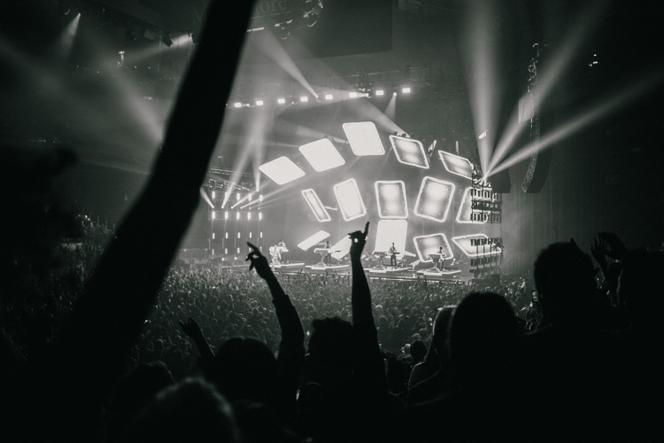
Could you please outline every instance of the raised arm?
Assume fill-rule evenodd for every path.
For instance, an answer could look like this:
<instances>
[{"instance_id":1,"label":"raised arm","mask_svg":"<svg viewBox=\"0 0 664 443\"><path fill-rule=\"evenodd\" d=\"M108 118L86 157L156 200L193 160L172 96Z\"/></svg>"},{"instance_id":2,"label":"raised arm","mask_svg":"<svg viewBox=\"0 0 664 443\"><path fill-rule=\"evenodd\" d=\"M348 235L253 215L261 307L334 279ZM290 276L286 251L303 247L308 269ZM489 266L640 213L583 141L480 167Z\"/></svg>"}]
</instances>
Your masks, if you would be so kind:
<instances>
[{"instance_id":1,"label":"raised arm","mask_svg":"<svg viewBox=\"0 0 664 443\"><path fill-rule=\"evenodd\" d=\"M209 159L214 149L232 84L253 2L245 0L234 5L232 18L224 1L212 0L199 43L182 84L166 130L164 141L147 184L107 247L74 310L70 322L62 337L60 350L71 363L67 365L71 381L77 386L84 386L85 396L98 402L106 396L113 382L121 372L129 349L138 336L197 204L199 188L205 175ZM155 222L155 215L164 212L170 215Z\"/></svg>"},{"instance_id":2,"label":"raised arm","mask_svg":"<svg viewBox=\"0 0 664 443\"><path fill-rule=\"evenodd\" d=\"M283 369L289 372L293 370L299 371L299 366L302 362L304 357L304 331L298 314L290 299L281 286L277 278L270 267L266 258L254 244L248 243L250 250L246 260L250 262L250 270L255 269L258 274L267 284L270 290L277 318L279 322L281 330L281 339L279 353L279 359L280 365L286 365ZM297 367L295 368L291 367L294 363Z\"/></svg>"},{"instance_id":3,"label":"raised arm","mask_svg":"<svg viewBox=\"0 0 664 443\"><path fill-rule=\"evenodd\" d=\"M356 345L354 361L356 376L369 388L386 388L385 372L378 342L377 333L373 316L371 295L366 276L361 262L362 252L365 245L369 226L367 221L364 231L356 231L349 234L352 242L350 252L352 271L352 292L351 296L352 320Z\"/></svg>"},{"instance_id":4,"label":"raised arm","mask_svg":"<svg viewBox=\"0 0 664 443\"><path fill-rule=\"evenodd\" d=\"M199 352L201 360L200 362L202 367L206 369L210 367L214 359L214 355L198 323L194 319L190 318L185 322L179 322L182 330L191 340L195 345Z\"/></svg>"},{"instance_id":5,"label":"raised arm","mask_svg":"<svg viewBox=\"0 0 664 443\"><path fill-rule=\"evenodd\" d=\"M373 317L370 291L364 270L361 261L362 254L366 241L366 237L368 233L369 223L367 221L364 231L356 231L349 234L352 242L350 252L352 271L352 322L354 326L372 328L376 331Z\"/></svg>"},{"instance_id":6,"label":"raised arm","mask_svg":"<svg viewBox=\"0 0 664 443\"><path fill-rule=\"evenodd\" d=\"M299 376L303 366L305 353L304 344L304 331L298 314L290 299L283 289L270 267L266 258L254 244L248 243L250 250L246 260L250 262L250 270L255 269L258 275L265 280L270 290L275 311L281 330L281 337L277 361L278 363L280 382L279 386L280 408L277 412L282 419L292 423L296 416L296 395L299 382Z\"/></svg>"}]
</instances>

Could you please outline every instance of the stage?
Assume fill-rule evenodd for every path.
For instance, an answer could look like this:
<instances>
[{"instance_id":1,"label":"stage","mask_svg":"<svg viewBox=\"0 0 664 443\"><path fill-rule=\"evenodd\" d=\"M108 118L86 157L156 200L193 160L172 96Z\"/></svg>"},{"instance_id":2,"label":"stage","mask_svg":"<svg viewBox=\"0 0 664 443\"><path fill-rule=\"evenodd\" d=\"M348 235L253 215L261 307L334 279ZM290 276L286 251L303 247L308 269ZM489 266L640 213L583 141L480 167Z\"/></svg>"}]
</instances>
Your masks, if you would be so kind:
<instances>
[{"instance_id":1,"label":"stage","mask_svg":"<svg viewBox=\"0 0 664 443\"><path fill-rule=\"evenodd\" d=\"M368 279L374 279L400 281L443 282L458 284L470 284L473 280L459 270L452 269L436 270L429 268L414 270L410 267L369 267L364 269ZM308 265L303 262L288 263L271 266L275 274L291 276L302 275L310 275L351 277L351 268L349 264L336 264L323 266L319 264L312 264ZM220 272L243 272L247 270L247 264L219 265Z\"/></svg>"}]
</instances>

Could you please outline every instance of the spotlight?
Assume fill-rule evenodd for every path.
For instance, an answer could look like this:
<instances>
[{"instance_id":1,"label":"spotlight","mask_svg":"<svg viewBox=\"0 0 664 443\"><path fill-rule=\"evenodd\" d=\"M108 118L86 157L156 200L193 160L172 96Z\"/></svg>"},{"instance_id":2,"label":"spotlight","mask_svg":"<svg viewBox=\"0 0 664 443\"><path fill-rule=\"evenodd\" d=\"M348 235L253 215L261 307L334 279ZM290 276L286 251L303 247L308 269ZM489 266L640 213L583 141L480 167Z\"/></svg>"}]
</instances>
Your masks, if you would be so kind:
<instances>
[{"instance_id":1,"label":"spotlight","mask_svg":"<svg viewBox=\"0 0 664 443\"><path fill-rule=\"evenodd\" d=\"M383 89L378 89L375 91L375 95L378 96L384 96L385 92Z\"/></svg>"},{"instance_id":2,"label":"spotlight","mask_svg":"<svg viewBox=\"0 0 664 443\"><path fill-rule=\"evenodd\" d=\"M330 101L328 100L333 100L333 95L331 94L325 94L324 99Z\"/></svg>"},{"instance_id":3,"label":"spotlight","mask_svg":"<svg viewBox=\"0 0 664 443\"><path fill-rule=\"evenodd\" d=\"M301 96L300 98L300 102L305 103L307 103L309 100L308 96Z\"/></svg>"},{"instance_id":4,"label":"spotlight","mask_svg":"<svg viewBox=\"0 0 664 443\"><path fill-rule=\"evenodd\" d=\"M262 106L264 105L264 101L259 99L260 100L256 100L255 103L256 106Z\"/></svg>"},{"instance_id":5,"label":"spotlight","mask_svg":"<svg viewBox=\"0 0 664 443\"><path fill-rule=\"evenodd\" d=\"M404 94L410 94L411 92L411 87L407 86L405 86L401 88L401 92Z\"/></svg>"},{"instance_id":6,"label":"spotlight","mask_svg":"<svg viewBox=\"0 0 664 443\"><path fill-rule=\"evenodd\" d=\"M286 103L286 99L284 98L278 98L277 101L277 103L282 105Z\"/></svg>"},{"instance_id":7,"label":"spotlight","mask_svg":"<svg viewBox=\"0 0 664 443\"><path fill-rule=\"evenodd\" d=\"M349 92L349 98L356 98L358 97L358 93L354 91L350 91L352 92Z\"/></svg>"},{"instance_id":8,"label":"spotlight","mask_svg":"<svg viewBox=\"0 0 664 443\"><path fill-rule=\"evenodd\" d=\"M396 97L397 96L397 92L395 92L397 91L393 92L392 96L393 94L393 97Z\"/></svg>"},{"instance_id":9,"label":"spotlight","mask_svg":"<svg viewBox=\"0 0 664 443\"><path fill-rule=\"evenodd\" d=\"M237 109L237 108L241 108L243 106L241 102L235 102L233 105L233 107Z\"/></svg>"}]
</instances>

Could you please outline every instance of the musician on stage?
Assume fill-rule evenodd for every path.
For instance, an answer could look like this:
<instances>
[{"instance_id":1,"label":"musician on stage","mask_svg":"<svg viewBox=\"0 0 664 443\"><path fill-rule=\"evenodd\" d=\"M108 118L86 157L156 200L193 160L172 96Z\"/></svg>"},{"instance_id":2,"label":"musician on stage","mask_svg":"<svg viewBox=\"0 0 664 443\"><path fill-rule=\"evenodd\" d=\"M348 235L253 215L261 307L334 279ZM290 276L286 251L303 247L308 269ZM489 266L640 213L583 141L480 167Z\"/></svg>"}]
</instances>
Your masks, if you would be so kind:
<instances>
[{"instance_id":1,"label":"musician on stage","mask_svg":"<svg viewBox=\"0 0 664 443\"><path fill-rule=\"evenodd\" d=\"M324 261L325 265L329 265L331 264L331 260L330 245L329 241L326 241L325 243L325 247L327 250L327 254L324 259Z\"/></svg>"},{"instance_id":2,"label":"musician on stage","mask_svg":"<svg viewBox=\"0 0 664 443\"><path fill-rule=\"evenodd\" d=\"M393 241L388 251L390 255L390 266L395 267L397 266L397 250Z\"/></svg>"},{"instance_id":3,"label":"musician on stage","mask_svg":"<svg viewBox=\"0 0 664 443\"><path fill-rule=\"evenodd\" d=\"M441 245L439 248L438 254L439 254L437 266L442 271L444 268L444 255L443 248Z\"/></svg>"}]
</instances>

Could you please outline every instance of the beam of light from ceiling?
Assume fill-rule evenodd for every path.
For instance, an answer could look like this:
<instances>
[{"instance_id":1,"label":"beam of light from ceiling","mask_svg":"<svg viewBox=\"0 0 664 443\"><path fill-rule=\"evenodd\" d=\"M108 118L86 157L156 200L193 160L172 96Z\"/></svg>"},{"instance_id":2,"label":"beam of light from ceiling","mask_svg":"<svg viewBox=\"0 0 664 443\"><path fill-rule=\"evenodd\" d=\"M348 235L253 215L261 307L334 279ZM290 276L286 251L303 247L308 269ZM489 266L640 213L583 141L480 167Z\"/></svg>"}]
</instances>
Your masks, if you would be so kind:
<instances>
[{"instance_id":1,"label":"beam of light from ceiling","mask_svg":"<svg viewBox=\"0 0 664 443\"><path fill-rule=\"evenodd\" d=\"M328 134L306 126L287 121L282 119L274 122L274 128L277 134L285 134L291 136L296 136L304 140L311 141L322 138L329 137ZM332 136L332 140L337 143L345 144L347 140L337 137ZM292 145L295 147L299 147L299 145Z\"/></svg>"},{"instance_id":2,"label":"beam of light from ceiling","mask_svg":"<svg viewBox=\"0 0 664 443\"><path fill-rule=\"evenodd\" d=\"M106 84L116 91L122 105L136 121L140 122L145 135L150 144L155 147L159 145L163 136L165 122L160 119L155 110L148 102L140 91L138 86L127 74L128 71L120 68L107 69L104 78L109 80ZM101 35L97 33L92 33L91 37L87 42L93 50L92 53L101 55L99 61L102 66L106 64L108 60L103 58L105 54L112 52L109 45L107 45Z\"/></svg>"},{"instance_id":3,"label":"beam of light from ceiling","mask_svg":"<svg viewBox=\"0 0 664 443\"><path fill-rule=\"evenodd\" d=\"M384 113L390 120L394 121L396 117L396 110L397 94L393 93L385 109Z\"/></svg>"},{"instance_id":4,"label":"beam of light from ceiling","mask_svg":"<svg viewBox=\"0 0 664 443\"><path fill-rule=\"evenodd\" d=\"M260 164L256 164L256 159L262 159L267 142L267 135L271 131L274 120L273 116L268 108L258 108L253 111L250 119L248 123L247 134L237 148L237 152L230 179L230 183L231 189L239 182L242 175L244 173L251 157L253 163L252 170L255 174L259 165ZM228 201L225 197L223 205Z\"/></svg>"},{"instance_id":5,"label":"beam of light from ceiling","mask_svg":"<svg viewBox=\"0 0 664 443\"><path fill-rule=\"evenodd\" d=\"M630 102L652 89L662 81L663 72L659 72L624 90L564 123L539 139L524 146L493 169L487 177L511 167L527 159L534 154L540 152L553 146L557 143L585 128L611 113L625 106Z\"/></svg>"},{"instance_id":6,"label":"beam of light from ceiling","mask_svg":"<svg viewBox=\"0 0 664 443\"><path fill-rule=\"evenodd\" d=\"M79 11L72 19L70 23L66 26L58 40L57 48L56 50L60 59L64 59L68 58L71 53L72 48L77 34L81 17L81 13Z\"/></svg>"},{"instance_id":7,"label":"beam of light from ceiling","mask_svg":"<svg viewBox=\"0 0 664 443\"><path fill-rule=\"evenodd\" d=\"M149 61L150 59L163 54L173 52L184 50L188 50L193 48L193 40L190 34L182 34L172 39L172 45L168 46L161 41L154 41L142 48L135 50L133 50L125 54L124 64L130 66ZM116 65L116 58L114 57L111 59L107 60L107 66L111 67Z\"/></svg>"},{"instance_id":8,"label":"beam of light from ceiling","mask_svg":"<svg viewBox=\"0 0 664 443\"><path fill-rule=\"evenodd\" d=\"M498 27L493 18L497 15L493 8L493 0L473 1L469 13L469 20L466 37L468 48L466 52L470 56L467 62L466 76L476 140L481 168L484 172L488 169L497 123L497 80L496 59L497 49L493 43L497 39L495 35Z\"/></svg>"},{"instance_id":9,"label":"beam of light from ceiling","mask_svg":"<svg viewBox=\"0 0 664 443\"><path fill-rule=\"evenodd\" d=\"M591 3L583 12L578 15L572 24L566 36L549 60L545 59L539 69L541 73L532 91L523 95L511 115L506 126L499 139L487 169L483 169L485 174L490 174L492 170L508 153L513 147L515 142L519 136L528 125L528 119L519 120L519 103L524 100L529 100L532 105L532 112L537 112L542 104L547 98L555 85L559 81L573 61L581 44L598 24L603 2L597 1Z\"/></svg>"},{"instance_id":10,"label":"beam of light from ceiling","mask_svg":"<svg viewBox=\"0 0 664 443\"><path fill-rule=\"evenodd\" d=\"M357 91L356 87L347 82L333 70L321 59L313 56L302 48L303 58L307 60L308 66L307 70L315 74L316 78L330 78L339 79L339 83L336 88L319 88L335 96L333 101L320 100L316 103L312 103L311 106L333 103L334 101L349 100L357 100L356 105L362 116L362 119L374 121L381 129L389 133L393 133L397 132L401 133L406 132L390 118L383 113L377 106L370 101L360 97L354 98L350 98L350 92ZM294 66L294 63L286 53L285 55ZM311 94L318 98L318 95L310 90ZM283 47L277 42L282 51ZM296 69L300 72L299 68Z\"/></svg>"},{"instance_id":11,"label":"beam of light from ceiling","mask_svg":"<svg viewBox=\"0 0 664 443\"><path fill-rule=\"evenodd\" d=\"M207 194L203 187L202 186L199 190L201 197L211 209L214 209L214 205L213 203Z\"/></svg>"},{"instance_id":12,"label":"beam of light from ceiling","mask_svg":"<svg viewBox=\"0 0 664 443\"><path fill-rule=\"evenodd\" d=\"M149 173L149 169L138 169L134 166L128 165L122 162L110 161L102 161L92 158L79 157L79 161L82 163L91 165L107 169L111 169L143 176L147 176Z\"/></svg>"},{"instance_id":13,"label":"beam of light from ceiling","mask_svg":"<svg viewBox=\"0 0 664 443\"><path fill-rule=\"evenodd\" d=\"M293 60L283 47L282 45L271 32L263 32L261 35L260 43L257 45L262 52L269 58L273 60L279 67L304 88L313 96L317 98L318 94L307 80Z\"/></svg>"},{"instance_id":14,"label":"beam of light from ceiling","mask_svg":"<svg viewBox=\"0 0 664 443\"><path fill-rule=\"evenodd\" d=\"M141 141L133 139L130 134L114 134L108 137L107 113L83 98L69 88L65 82L66 78L56 66L49 66L32 59L31 56L15 49L10 43L0 37L0 55L10 61L12 66L29 84L29 92L18 91L23 100L31 100L35 98L24 94L34 94L37 90L38 100L42 100L46 97L50 98L49 102L58 103L56 112L50 112L49 108L42 106L42 112L47 112L53 123L68 126L72 121L76 121L75 133L79 138L91 137L107 144L113 140L118 144L124 147L140 145ZM89 154L90 149L86 147L86 152L79 152L79 155Z\"/></svg>"}]
</instances>

